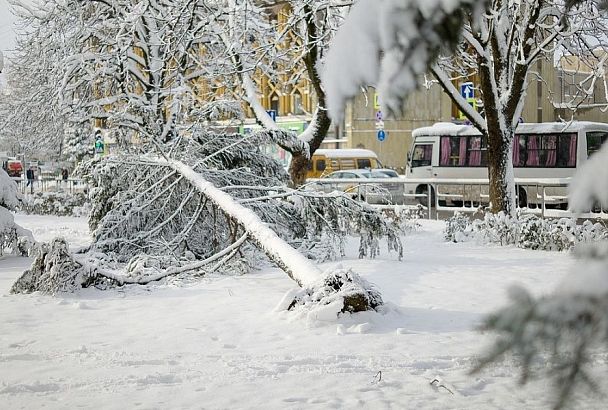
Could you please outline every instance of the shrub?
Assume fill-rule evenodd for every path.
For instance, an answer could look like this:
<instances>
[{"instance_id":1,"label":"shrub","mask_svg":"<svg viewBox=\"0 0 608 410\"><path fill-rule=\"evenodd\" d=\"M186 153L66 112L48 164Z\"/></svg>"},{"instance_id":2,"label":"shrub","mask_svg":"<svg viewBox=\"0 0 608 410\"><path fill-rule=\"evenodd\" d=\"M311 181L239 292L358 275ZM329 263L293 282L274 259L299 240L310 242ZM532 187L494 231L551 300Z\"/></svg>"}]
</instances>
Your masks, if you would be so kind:
<instances>
[{"instance_id":1,"label":"shrub","mask_svg":"<svg viewBox=\"0 0 608 410\"><path fill-rule=\"evenodd\" d=\"M447 220L444 236L447 241L462 242L473 240L482 243L490 243L503 245L514 245L524 249L561 251L570 249L579 243L595 242L608 237L608 230L603 223L587 221L580 225L573 219L566 218L556 219L545 219L532 215L519 215L515 217L511 217L503 213L495 214L486 214L482 220L473 220L464 214L457 213Z\"/></svg>"},{"instance_id":2,"label":"shrub","mask_svg":"<svg viewBox=\"0 0 608 410\"><path fill-rule=\"evenodd\" d=\"M87 195L81 192L72 193L62 192L38 192L29 196L25 196L22 201L21 210L28 214L46 215L67 216L85 216L89 213L89 208Z\"/></svg>"}]
</instances>

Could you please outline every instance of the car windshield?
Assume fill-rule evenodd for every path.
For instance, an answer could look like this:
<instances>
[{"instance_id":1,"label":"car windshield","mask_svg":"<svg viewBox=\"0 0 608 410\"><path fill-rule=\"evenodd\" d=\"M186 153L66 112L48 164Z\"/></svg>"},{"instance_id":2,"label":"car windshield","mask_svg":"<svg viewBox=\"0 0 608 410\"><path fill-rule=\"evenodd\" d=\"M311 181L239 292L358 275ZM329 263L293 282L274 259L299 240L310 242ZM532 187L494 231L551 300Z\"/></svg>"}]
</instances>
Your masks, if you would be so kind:
<instances>
[{"instance_id":1,"label":"car windshield","mask_svg":"<svg viewBox=\"0 0 608 410\"><path fill-rule=\"evenodd\" d=\"M398 177L398 176L397 172L389 170L384 170L380 171L373 171L372 173L372 177L375 178L394 178Z\"/></svg>"},{"instance_id":2,"label":"car windshield","mask_svg":"<svg viewBox=\"0 0 608 410\"><path fill-rule=\"evenodd\" d=\"M368 178L372 178L373 176L371 172L360 172L356 174L360 176L358 177Z\"/></svg>"}]
</instances>

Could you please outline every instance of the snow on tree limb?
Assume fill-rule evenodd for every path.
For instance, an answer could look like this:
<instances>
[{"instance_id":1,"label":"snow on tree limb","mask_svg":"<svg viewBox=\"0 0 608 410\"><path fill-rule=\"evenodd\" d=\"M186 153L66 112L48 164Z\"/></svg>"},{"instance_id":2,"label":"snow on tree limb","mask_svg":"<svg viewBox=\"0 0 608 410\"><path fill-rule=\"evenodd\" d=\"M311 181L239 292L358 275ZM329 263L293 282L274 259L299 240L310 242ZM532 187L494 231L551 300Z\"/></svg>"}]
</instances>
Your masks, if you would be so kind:
<instances>
[{"instance_id":1,"label":"snow on tree limb","mask_svg":"<svg viewBox=\"0 0 608 410\"><path fill-rule=\"evenodd\" d=\"M322 272L306 258L278 237L275 232L268 228L254 212L236 203L229 195L218 189L190 167L180 161L172 160L165 164L182 175L200 192L212 201L224 212L239 222L246 230L254 242L263 249L268 256L276 263L300 286L304 287L314 284Z\"/></svg>"},{"instance_id":2,"label":"snow on tree limb","mask_svg":"<svg viewBox=\"0 0 608 410\"><path fill-rule=\"evenodd\" d=\"M474 0L465 0L449 2L438 0L363 0L356 3L343 26L338 33L326 59L323 77L323 81L327 89L329 111L334 118L339 119L346 101L358 93L361 86L378 85L383 104L389 111L397 112L401 109L403 97L417 88L417 77L425 73L436 57L440 48L453 44L458 40L465 10L470 10L481 3Z\"/></svg>"}]
</instances>

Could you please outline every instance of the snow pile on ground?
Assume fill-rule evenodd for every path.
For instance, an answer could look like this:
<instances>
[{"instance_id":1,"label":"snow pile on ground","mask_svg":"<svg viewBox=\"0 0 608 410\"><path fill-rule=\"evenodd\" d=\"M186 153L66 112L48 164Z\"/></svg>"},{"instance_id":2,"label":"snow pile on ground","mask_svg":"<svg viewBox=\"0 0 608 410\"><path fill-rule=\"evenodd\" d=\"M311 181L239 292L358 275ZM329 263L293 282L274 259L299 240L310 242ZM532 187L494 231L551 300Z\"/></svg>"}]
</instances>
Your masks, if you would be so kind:
<instances>
[{"instance_id":1,"label":"snow pile on ground","mask_svg":"<svg viewBox=\"0 0 608 410\"><path fill-rule=\"evenodd\" d=\"M474 330L486 314L507 303L506 288L519 282L537 296L550 292L570 268L570 254L525 250L512 247L485 247L472 243L446 243L442 237L443 222L421 221L422 229L407 236L402 263L387 255L374 260L358 259L357 241L347 244L345 266L350 266L381 292L386 303L382 311L345 314L330 321L301 319L296 312L273 310L293 283L281 270L272 268L239 277L209 276L188 285L170 282L100 291L90 288L75 294L52 297L40 294L8 295L10 286L32 260L5 256L0 262L0 408L159 408L188 409L192 408L269 409L304 408L360 408L473 409L506 408L549 409L548 383L539 379L523 387L517 385L519 371L511 361L496 365L479 374L469 375L478 355L494 338ZM48 240L61 231L73 248L87 244L85 219L17 216L17 221L34 232L37 240ZM606 407L600 396L578 396L576 408L599 409ZM605 371L606 356L596 356L598 374ZM331 262L322 268L334 268Z\"/></svg>"}]
</instances>

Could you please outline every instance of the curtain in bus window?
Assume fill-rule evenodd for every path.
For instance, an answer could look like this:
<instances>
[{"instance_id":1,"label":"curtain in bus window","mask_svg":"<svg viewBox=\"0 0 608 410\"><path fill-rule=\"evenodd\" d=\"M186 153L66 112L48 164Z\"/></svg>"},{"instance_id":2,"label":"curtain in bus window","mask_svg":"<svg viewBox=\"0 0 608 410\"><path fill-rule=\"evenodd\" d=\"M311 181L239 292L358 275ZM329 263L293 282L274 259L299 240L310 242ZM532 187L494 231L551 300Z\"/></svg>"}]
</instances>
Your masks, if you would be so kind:
<instances>
[{"instance_id":1,"label":"curtain in bus window","mask_svg":"<svg viewBox=\"0 0 608 410\"><path fill-rule=\"evenodd\" d=\"M460 166L465 166L466 162L467 141L467 137L460 137L459 155L458 164Z\"/></svg>"},{"instance_id":2,"label":"curtain in bus window","mask_svg":"<svg viewBox=\"0 0 608 410\"><path fill-rule=\"evenodd\" d=\"M481 164L481 137L472 137L471 140L471 149L469 159L469 166L480 166Z\"/></svg>"},{"instance_id":3,"label":"curtain in bus window","mask_svg":"<svg viewBox=\"0 0 608 410\"><path fill-rule=\"evenodd\" d=\"M567 162L568 167L572 167L576 166L576 151L577 139L576 135L571 135L570 138L569 150L568 163Z\"/></svg>"},{"instance_id":4,"label":"curtain in bus window","mask_svg":"<svg viewBox=\"0 0 608 410\"><path fill-rule=\"evenodd\" d=\"M554 135L545 136L547 153L545 165L547 167L555 167L556 163L556 154L557 144L556 139L558 138Z\"/></svg>"},{"instance_id":5,"label":"curtain in bus window","mask_svg":"<svg viewBox=\"0 0 608 410\"><path fill-rule=\"evenodd\" d=\"M515 166L519 166L520 164L520 136L516 135L515 135L514 139L513 148L513 156L512 154L513 161L513 165Z\"/></svg>"},{"instance_id":6,"label":"curtain in bus window","mask_svg":"<svg viewBox=\"0 0 608 410\"><path fill-rule=\"evenodd\" d=\"M442 137L441 138L441 152L440 165L445 166L449 166L450 164L450 158L451 150L450 137L444 136Z\"/></svg>"},{"instance_id":7,"label":"curtain in bus window","mask_svg":"<svg viewBox=\"0 0 608 410\"><path fill-rule=\"evenodd\" d=\"M538 140L538 136L528 136L528 155L526 163L526 166L539 166Z\"/></svg>"}]
</instances>

